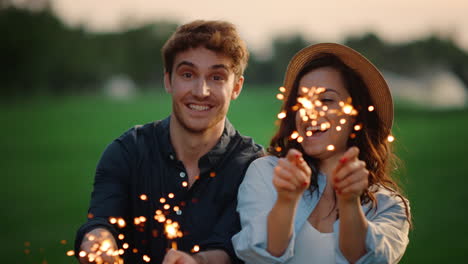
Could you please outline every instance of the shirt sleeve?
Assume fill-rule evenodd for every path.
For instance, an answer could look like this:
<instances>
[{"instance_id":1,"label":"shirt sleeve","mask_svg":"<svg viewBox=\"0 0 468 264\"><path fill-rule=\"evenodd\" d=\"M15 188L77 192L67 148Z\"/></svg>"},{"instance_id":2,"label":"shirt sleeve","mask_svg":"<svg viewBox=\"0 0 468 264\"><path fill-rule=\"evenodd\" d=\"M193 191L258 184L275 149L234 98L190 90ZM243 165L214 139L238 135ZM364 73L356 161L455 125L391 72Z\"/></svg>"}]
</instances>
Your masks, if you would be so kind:
<instances>
[{"instance_id":1,"label":"shirt sleeve","mask_svg":"<svg viewBox=\"0 0 468 264\"><path fill-rule=\"evenodd\" d=\"M401 198L393 194L385 192L377 194L378 203L377 212L372 209L367 217L368 226L365 243L367 253L356 262L358 264L370 263L374 264L383 263L398 263L403 256L409 242L408 235L410 226L406 214L405 204ZM338 240L336 243L337 263L349 263L339 249ZM409 205L408 201L404 200Z\"/></svg>"},{"instance_id":2,"label":"shirt sleeve","mask_svg":"<svg viewBox=\"0 0 468 264\"><path fill-rule=\"evenodd\" d=\"M131 174L129 153L120 140L115 140L108 146L102 155L96 170L94 182L94 188L91 197L90 207L88 211L89 215L87 223L81 226L77 233L75 241L75 250L78 252L85 234L90 231L98 227L106 228L116 237L118 233L117 229L108 221L109 217L124 217L128 209L129 198L129 178Z\"/></svg>"},{"instance_id":3,"label":"shirt sleeve","mask_svg":"<svg viewBox=\"0 0 468 264\"><path fill-rule=\"evenodd\" d=\"M240 230L239 216L236 211L236 207L237 203L235 198L224 211L221 216L218 220L216 225L213 230L209 238L205 240L200 242L200 248L204 251L215 249L219 249L223 250L230 256L232 263L242 263L237 257L234 251L231 239L234 234Z\"/></svg>"},{"instance_id":4,"label":"shirt sleeve","mask_svg":"<svg viewBox=\"0 0 468 264\"><path fill-rule=\"evenodd\" d=\"M239 189L237 210L240 214L241 226L241 231L233 237L232 241L237 255L247 263L264 264L268 264L283 263L293 256L294 240L295 235L294 233L284 254L279 257L272 256L266 249L267 245L267 218L276 200L276 192L271 181L272 178L274 165L270 163L264 158L252 162L246 173L244 180Z\"/></svg>"}]
</instances>

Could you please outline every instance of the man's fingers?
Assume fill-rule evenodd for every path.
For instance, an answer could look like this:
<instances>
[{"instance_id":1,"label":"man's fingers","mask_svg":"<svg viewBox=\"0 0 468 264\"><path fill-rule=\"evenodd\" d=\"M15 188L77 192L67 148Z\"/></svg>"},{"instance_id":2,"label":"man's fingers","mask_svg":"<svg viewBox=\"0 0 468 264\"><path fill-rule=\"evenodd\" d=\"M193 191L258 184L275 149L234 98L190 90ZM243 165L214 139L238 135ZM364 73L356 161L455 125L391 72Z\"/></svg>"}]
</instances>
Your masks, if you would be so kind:
<instances>
[{"instance_id":1,"label":"man's fingers","mask_svg":"<svg viewBox=\"0 0 468 264\"><path fill-rule=\"evenodd\" d=\"M174 250L175 249L170 249L166 254L162 263L163 264L173 264L177 263L178 259L181 257L179 253L178 255L178 251Z\"/></svg>"}]
</instances>

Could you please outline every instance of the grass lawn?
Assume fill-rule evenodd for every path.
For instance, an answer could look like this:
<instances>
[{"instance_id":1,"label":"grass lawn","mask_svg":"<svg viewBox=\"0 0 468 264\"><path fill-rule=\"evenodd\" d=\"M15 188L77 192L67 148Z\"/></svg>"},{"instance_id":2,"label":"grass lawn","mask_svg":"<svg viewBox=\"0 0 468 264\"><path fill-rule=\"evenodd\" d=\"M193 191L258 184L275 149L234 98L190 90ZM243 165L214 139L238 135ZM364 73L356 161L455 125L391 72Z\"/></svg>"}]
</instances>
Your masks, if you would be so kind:
<instances>
[{"instance_id":1,"label":"grass lawn","mask_svg":"<svg viewBox=\"0 0 468 264\"><path fill-rule=\"evenodd\" d=\"M123 101L93 96L43 97L13 102L2 101L0 105L0 121L2 125L0 132L0 166L2 170L1 225L0 248L4 263L42 263L55 264L77 263L74 259L65 255L66 251L72 249L76 229L85 221L96 164L105 146L133 125L146 123L167 116L170 111L170 97L162 93L153 93ZM466 262L468 258L468 244L462 235L467 233L465 203L468 199L468 193L465 189L468 173L468 142L464 136L468 134L468 110L437 112L400 107L397 111L394 132L396 138L395 145L398 154L405 164L401 180L411 203L414 220L414 228L410 235L411 242L402 263L457 263ZM229 115L231 121L241 133L252 136L257 142L266 145L275 128L274 123L280 104L275 98L275 86L270 91L262 90L255 91L246 86L243 94L232 105Z\"/></svg>"}]
</instances>

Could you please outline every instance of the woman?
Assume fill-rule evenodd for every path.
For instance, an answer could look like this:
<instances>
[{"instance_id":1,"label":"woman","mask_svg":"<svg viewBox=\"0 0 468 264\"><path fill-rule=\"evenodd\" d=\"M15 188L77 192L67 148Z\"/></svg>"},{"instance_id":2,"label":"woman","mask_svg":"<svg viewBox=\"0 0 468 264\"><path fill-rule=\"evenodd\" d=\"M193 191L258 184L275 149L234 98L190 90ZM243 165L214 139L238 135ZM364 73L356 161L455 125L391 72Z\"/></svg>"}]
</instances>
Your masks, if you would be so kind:
<instances>
[{"instance_id":1,"label":"woman","mask_svg":"<svg viewBox=\"0 0 468 264\"><path fill-rule=\"evenodd\" d=\"M269 155L254 161L249 167L238 194L238 209L241 219L242 230L232 238L238 257L249 263L394 263L400 260L407 246L410 218L408 201L400 194L398 186L392 178L389 169L393 165L389 139L393 118L393 103L387 84L381 74L365 57L347 46L331 43L324 43L310 46L298 52L291 61L287 69L283 91L285 95L279 130L270 142Z\"/></svg>"}]
</instances>

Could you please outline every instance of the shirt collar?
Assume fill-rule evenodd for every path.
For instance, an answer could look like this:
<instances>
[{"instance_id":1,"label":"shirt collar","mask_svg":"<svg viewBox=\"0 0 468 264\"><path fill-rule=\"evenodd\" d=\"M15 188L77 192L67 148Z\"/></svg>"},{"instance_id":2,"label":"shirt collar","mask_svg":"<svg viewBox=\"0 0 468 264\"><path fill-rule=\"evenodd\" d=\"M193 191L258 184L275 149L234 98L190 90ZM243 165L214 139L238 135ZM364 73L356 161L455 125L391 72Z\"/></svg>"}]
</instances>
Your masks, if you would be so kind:
<instances>
[{"instance_id":1,"label":"shirt collar","mask_svg":"<svg viewBox=\"0 0 468 264\"><path fill-rule=\"evenodd\" d=\"M202 175L209 170L213 170L225 155L231 152L230 145L237 132L233 126L226 117L223 132L217 143L210 151L200 158L199 162L200 174ZM170 116L160 122L159 129L156 129L156 133L155 135L159 140L162 147L160 150L162 152L163 156L168 158L169 160L176 161L178 160L173 146L170 139Z\"/></svg>"}]
</instances>

